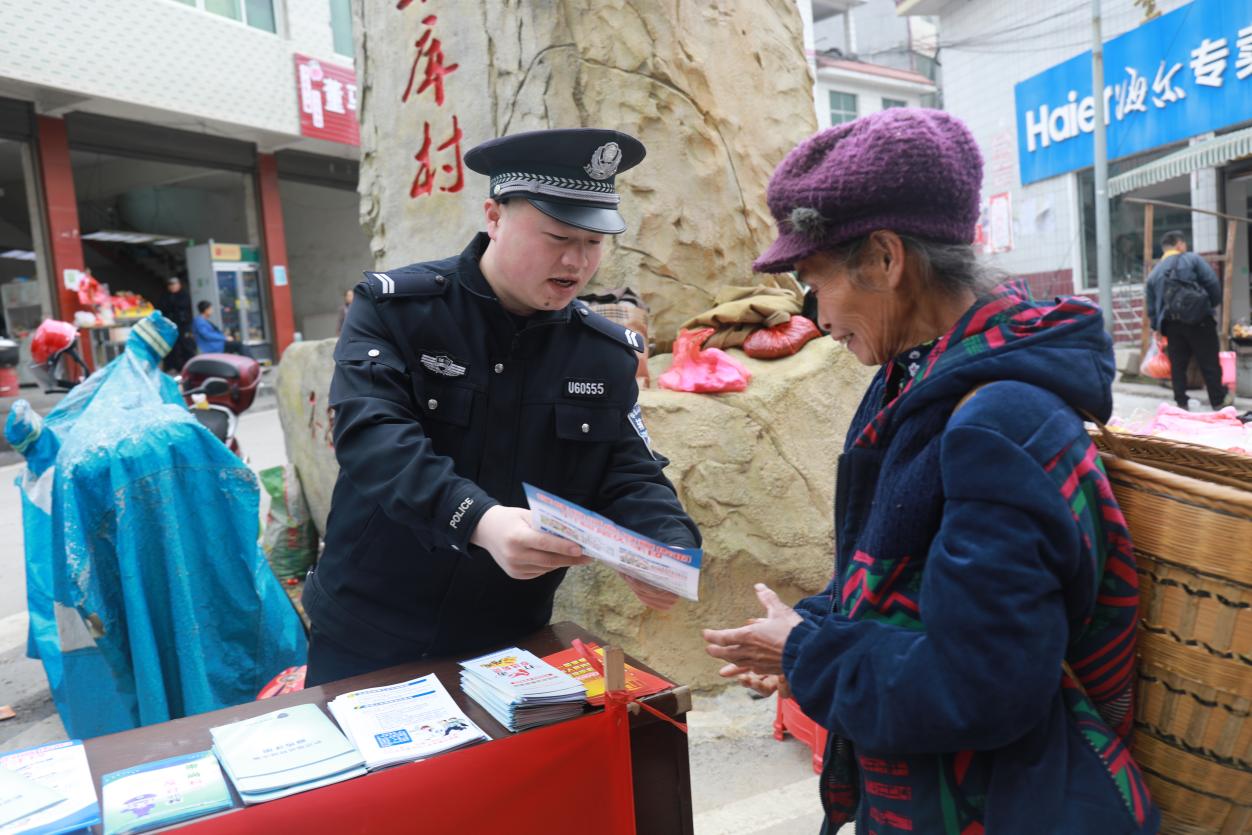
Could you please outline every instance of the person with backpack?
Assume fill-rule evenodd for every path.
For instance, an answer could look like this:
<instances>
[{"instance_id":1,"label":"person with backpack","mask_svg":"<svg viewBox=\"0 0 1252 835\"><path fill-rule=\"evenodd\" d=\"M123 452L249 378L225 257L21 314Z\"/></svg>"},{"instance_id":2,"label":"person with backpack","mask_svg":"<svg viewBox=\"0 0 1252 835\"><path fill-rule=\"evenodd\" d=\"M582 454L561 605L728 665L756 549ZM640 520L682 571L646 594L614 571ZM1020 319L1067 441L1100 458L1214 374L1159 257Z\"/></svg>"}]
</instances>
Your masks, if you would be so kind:
<instances>
[{"instance_id":1,"label":"person with backpack","mask_svg":"<svg viewBox=\"0 0 1252 835\"><path fill-rule=\"evenodd\" d=\"M1207 389L1211 407L1216 410L1233 403L1233 393L1222 384L1218 352L1219 344L1214 309L1222 303L1221 283L1213 270L1200 256L1189 252L1185 235L1176 230L1165 233L1161 240L1164 255L1151 273L1146 284L1145 301L1152 329L1166 337L1174 399L1179 408L1188 409L1187 370L1193 355L1200 369Z\"/></svg>"}]
</instances>

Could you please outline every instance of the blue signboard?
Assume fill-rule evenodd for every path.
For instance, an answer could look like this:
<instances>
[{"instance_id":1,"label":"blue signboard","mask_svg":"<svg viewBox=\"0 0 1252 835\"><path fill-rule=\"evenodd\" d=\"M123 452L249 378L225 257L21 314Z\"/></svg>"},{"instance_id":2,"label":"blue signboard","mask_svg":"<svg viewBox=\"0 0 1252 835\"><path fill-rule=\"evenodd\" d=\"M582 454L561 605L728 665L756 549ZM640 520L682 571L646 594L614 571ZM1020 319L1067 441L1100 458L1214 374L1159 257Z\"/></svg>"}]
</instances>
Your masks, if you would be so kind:
<instances>
[{"instance_id":1,"label":"blue signboard","mask_svg":"<svg viewBox=\"0 0 1252 835\"><path fill-rule=\"evenodd\" d=\"M1105 101L1109 159L1117 159L1252 119L1252 0L1197 0L1105 43ZM1025 184L1093 165L1094 102L1092 98L1091 51L1086 52L1016 85L1015 100L1021 182Z\"/></svg>"}]
</instances>

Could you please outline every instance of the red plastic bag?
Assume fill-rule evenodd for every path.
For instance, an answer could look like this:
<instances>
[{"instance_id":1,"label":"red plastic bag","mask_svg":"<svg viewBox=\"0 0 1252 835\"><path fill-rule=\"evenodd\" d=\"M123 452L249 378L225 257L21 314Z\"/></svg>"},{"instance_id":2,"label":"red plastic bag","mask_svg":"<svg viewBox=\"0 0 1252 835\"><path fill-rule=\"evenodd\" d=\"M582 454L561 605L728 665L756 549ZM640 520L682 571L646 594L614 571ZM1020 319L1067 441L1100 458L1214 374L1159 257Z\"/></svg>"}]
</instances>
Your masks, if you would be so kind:
<instances>
[{"instance_id":1,"label":"red plastic bag","mask_svg":"<svg viewBox=\"0 0 1252 835\"><path fill-rule=\"evenodd\" d=\"M1163 336L1158 336L1149 346L1147 352L1140 365L1141 374L1152 378L1166 380L1171 378L1171 367L1167 351L1167 339Z\"/></svg>"},{"instance_id":2,"label":"red plastic bag","mask_svg":"<svg viewBox=\"0 0 1252 835\"><path fill-rule=\"evenodd\" d=\"M749 371L720 349L712 348L702 351L699 346L714 332L715 328L702 328L694 330L684 330L679 333L673 347L673 362L670 368L658 378L658 386L677 391L709 393L744 391L752 376Z\"/></svg>"},{"instance_id":3,"label":"red plastic bag","mask_svg":"<svg viewBox=\"0 0 1252 835\"><path fill-rule=\"evenodd\" d=\"M784 357L797 353L808 341L820 336L820 331L810 319L799 315L792 315L788 321L779 325L760 329L751 334L744 343L743 350L750 357L761 359L768 359Z\"/></svg>"},{"instance_id":4,"label":"red plastic bag","mask_svg":"<svg viewBox=\"0 0 1252 835\"><path fill-rule=\"evenodd\" d=\"M256 700L266 699L304 689L307 669L307 664L296 667L290 667L285 669L277 675L258 693Z\"/></svg>"}]
</instances>

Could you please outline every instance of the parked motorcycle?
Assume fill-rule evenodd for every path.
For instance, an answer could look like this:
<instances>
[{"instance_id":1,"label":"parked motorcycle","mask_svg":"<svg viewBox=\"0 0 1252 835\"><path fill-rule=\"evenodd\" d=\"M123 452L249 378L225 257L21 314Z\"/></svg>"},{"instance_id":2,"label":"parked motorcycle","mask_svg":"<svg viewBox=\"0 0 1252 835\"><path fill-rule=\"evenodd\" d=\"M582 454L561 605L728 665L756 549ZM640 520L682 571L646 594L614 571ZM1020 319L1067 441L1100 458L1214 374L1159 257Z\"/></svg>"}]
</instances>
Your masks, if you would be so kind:
<instances>
[{"instance_id":1,"label":"parked motorcycle","mask_svg":"<svg viewBox=\"0 0 1252 835\"><path fill-rule=\"evenodd\" d=\"M260 382L260 365L255 359L235 354L215 353L203 353L191 358L184 364L180 378L180 384L191 413L235 454L243 458L236 435L239 416L252 405Z\"/></svg>"},{"instance_id":2,"label":"parked motorcycle","mask_svg":"<svg viewBox=\"0 0 1252 835\"><path fill-rule=\"evenodd\" d=\"M260 380L260 365L255 359L235 354L205 353L194 356L185 363L178 381L181 393L192 414L236 455L243 458L236 436L239 415L252 406ZM87 368L77 351L78 328L71 323L50 319L40 325L31 341L32 370L46 393L66 393L87 377Z\"/></svg>"}]
</instances>

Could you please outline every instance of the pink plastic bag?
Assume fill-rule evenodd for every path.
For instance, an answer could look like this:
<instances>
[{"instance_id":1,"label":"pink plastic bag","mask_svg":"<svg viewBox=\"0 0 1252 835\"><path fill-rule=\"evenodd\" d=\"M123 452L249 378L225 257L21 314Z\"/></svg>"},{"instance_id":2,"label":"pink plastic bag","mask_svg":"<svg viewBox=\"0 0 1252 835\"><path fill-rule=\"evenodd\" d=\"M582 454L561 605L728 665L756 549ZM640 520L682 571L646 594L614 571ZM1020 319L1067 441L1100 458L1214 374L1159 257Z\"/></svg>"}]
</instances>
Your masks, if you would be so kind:
<instances>
[{"instance_id":1,"label":"pink plastic bag","mask_svg":"<svg viewBox=\"0 0 1252 835\"><path fill-rule=\"evenodd\" d=\"M1223 352L1219 352L1219 358L1221 370L1221 380L1222 384L1233 389L1236 384L1236 352L1232 351L1227 351Z\"/></svg>"},{"instance_id":2,"label":"pink plastic bag","mask_svg":"<svg viewBox=\"0 0 1252 835\"><path fill-rule=\"evenodd\" d=\"M715 331L714 327L680 332L673 346L673 362L670 368L658 377L658 385L663 388L678 391L709 393L744 391L751 378L750 372L738 362L721 350L715 348L701 350L700 345Z\"/></svg>"}]
</instances>

